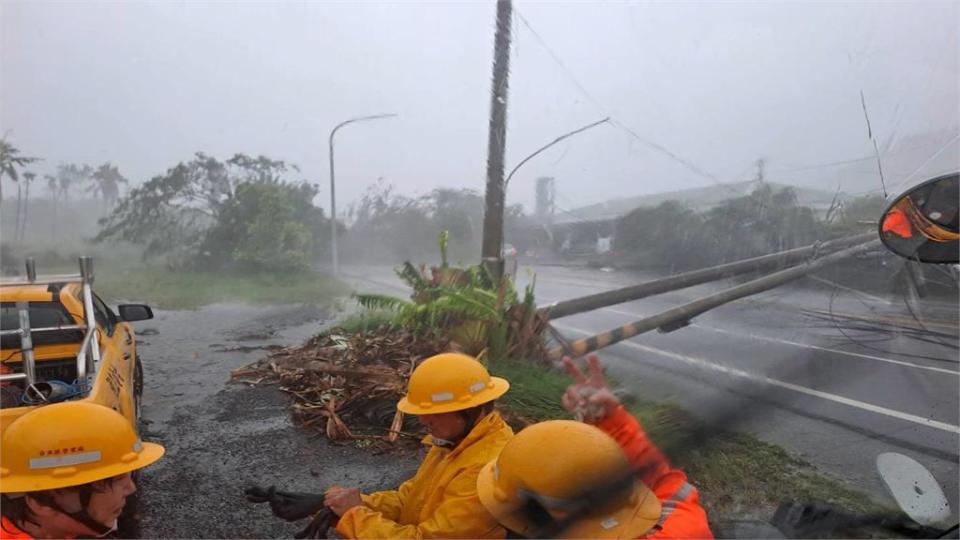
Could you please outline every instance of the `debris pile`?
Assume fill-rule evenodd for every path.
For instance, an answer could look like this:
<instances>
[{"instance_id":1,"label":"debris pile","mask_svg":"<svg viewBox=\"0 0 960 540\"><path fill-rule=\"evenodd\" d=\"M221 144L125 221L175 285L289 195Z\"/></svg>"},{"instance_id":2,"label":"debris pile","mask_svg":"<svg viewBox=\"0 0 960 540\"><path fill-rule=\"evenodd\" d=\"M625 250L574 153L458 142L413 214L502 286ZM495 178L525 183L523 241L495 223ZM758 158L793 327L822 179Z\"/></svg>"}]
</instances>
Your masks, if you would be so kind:
<instances>
[{"instance_id":1,"label":"debris pile","mask_svg":"<svg viewBox=\"0 0 960 540\"><path fill-rule=\"evenodd\" d=\"M284 348L255 363L232 371L232 379L250 384L278 384L280 389L294 396L293 417L302 426L319 428L331 440L371 439L394 442L402 431L404 418L395 405L405 391L410 374L419 361L448 349L448 343L436 338L417 336L411 331L383 326L376 330L351 334L335 329L317 336L302 345Z\"/></svg>"}]
</instances>

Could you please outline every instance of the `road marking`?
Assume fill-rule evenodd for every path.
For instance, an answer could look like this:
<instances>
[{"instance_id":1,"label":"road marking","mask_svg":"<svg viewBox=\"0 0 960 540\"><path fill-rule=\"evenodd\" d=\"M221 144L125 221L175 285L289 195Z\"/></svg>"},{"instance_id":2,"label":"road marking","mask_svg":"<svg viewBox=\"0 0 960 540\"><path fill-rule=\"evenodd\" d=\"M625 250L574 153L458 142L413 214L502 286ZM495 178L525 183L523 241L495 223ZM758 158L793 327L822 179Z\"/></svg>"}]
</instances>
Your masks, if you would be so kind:
<instances>
[{"instance_id":1,"label":"road marking","mask_svg":"<svg viewBox=\"0 0 960 540\"><path fill-rule=\"evenodd\" d=\"M945 373L956 376L960 376L960 372L947 369L929 366L898 360L864 354L828 348L781 339L762 336L754 334L736 332L715 327L703 325L698 323L693 323L689 326L705 330L763 341L788 345L802 348L806 348L888 363L919 369ZM634 320L638 320L644 317L638 314L610 308L602 308L602 310L630 317Z\"/></svg>"},{"instance_id":2,"label":"road marking","mask_svg":"<svg viewBox=\"0 0 960 540\"><path fill-rule=\"evenodd\" d=\"M960 435L960 427L950 424L891 409L798 385L771 378L766 376L753 374L739 369L717 364L701 359L642 345L631 341L623 341L618 344L634 348L649 353L656 354L681 361L702 368L714 370L730 375L778 387L867 411L903 420L920 425ZM555 327L586 335L592 335L596 333L567 325L554 324Z\"/></svg>"},{"instance_id":3,"label":"road marking","mask_svg":"<svg viewBox=\"0 0 960 540\"><path fill-rule=\"evenodd\" d=\"M803 348L807 348L872 360L906 366L913 368L938 372L945 373L956 376L960 376L960 372L947 369L929 366L903 361L858 353L851 352L828 348L786 340L750 334L735 332L718 328L706 326L694 323L691 326L714 332L733 335L741 337L745 337L756 340L789 345Z\"/></svg>"}]
</instances>

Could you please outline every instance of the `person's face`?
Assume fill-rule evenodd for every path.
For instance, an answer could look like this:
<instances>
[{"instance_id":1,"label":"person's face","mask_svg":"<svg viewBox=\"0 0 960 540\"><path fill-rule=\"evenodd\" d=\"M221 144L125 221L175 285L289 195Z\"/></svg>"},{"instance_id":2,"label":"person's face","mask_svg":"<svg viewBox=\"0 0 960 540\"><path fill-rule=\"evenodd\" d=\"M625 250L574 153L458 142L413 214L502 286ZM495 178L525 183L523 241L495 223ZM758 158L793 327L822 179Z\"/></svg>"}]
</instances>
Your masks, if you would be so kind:
<instances>
[{"instance_id":1,"label":"person's face","mask_svg":"<svg viewBox=\"0 0 960 540\"><path fill-rule=\"evenodd\" d=\"M127 497L135 492L136 488L130 473L125 473L102 482L93 490L86 510L90 517L97 522L107 526L116 526L117 520L124 509ZM79 490L72 489L58 491L54 496L57 503L67 512L79 512L82 508ZM66 531L72 531L78 535L92 535L96 533L68 516L57 513L56 519L61 520L60 529Z\"/></svg>"},{"instance_id":2,"label":"person's face","mask_svg":"<svg viewBox=\"0 0 960 540\"><path fill-rule=\"evenodd\" d=\"M451 412L438 414L420 415L418 418L422 425L426 427L431 436L436 439L455 440L464 434L467 426L462 414L459 412Z\"/></svg>"}]
</instances>

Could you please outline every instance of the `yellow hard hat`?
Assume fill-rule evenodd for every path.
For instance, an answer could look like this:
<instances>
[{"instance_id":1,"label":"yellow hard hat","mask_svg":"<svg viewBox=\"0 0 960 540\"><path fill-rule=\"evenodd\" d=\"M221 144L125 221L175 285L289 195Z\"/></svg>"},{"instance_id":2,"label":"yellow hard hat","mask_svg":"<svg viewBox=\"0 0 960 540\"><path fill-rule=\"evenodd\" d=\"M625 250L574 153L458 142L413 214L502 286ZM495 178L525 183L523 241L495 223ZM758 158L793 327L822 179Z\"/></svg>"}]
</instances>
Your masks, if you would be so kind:
<instances>
[{"instance_id":1,"label":"yellow hard hat","mask_svg":"<svg viewBox=\"0 0 960 540\"><path fill-rule=\"evenodd\" d=\"M505 393L509 388L509 383L504 379L490 376L486 368L473 357L459 353L444 353L425 359L413 372L409 381L407 395L400 399L397 407L401 412L417 415L437 414L468 409L496 399Z\"/></svg>"},{"instance_id":2,"label":"yellow hard hat","mask_svg":"<svg viewBox=\"0 0 960 540\"><path fill-rule=\"evenodd\" d=\"M0 443L0 493L20 493L77 486L123 474L142 468L158 460L166 451L158 444L142 442L127 419L114 410L98 404L76 401L43 406L25 414L10 424L3 434Z\"/></svg>"},{"instance_id":3,"label":"yellow hard hat","mask_svg":"<svg viewBox=\"0 0 960 540\"><path fill-rule=\"evenodd\" d=\"M575 421L557 420L538 423L523 430L507 443L498 457L483 468L478 478L478 495L483 505L500 523L523 536L538 535L537 526L527 512L531 500L537 502L556 522L571 518L571 523L557 534L565 538L638 538L648 532L660 518L661 504L653 492L634 476L626 457L616 441L596 427Z\"/></svg>"}]
</instances>

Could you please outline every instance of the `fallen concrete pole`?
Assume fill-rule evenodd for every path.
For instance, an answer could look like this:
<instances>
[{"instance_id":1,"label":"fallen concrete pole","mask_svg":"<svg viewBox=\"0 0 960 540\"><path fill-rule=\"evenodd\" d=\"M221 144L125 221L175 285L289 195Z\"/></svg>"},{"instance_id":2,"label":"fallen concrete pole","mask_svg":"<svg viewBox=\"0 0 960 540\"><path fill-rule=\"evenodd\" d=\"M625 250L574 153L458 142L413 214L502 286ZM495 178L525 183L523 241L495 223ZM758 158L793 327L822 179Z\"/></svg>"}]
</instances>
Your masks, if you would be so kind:
<instances>
[{"instance_id":1,"label":"fallen concrete pole","mask_svg":"<svg viewBox=\"0 0 960 540\"><path fill-rule=\"evenodd\" d=\"M827 266L880 245L880 239L867 242L818 258L807 263L792 267L725 290L686 304L591 337L574 341L567 347L557 347L548 351L548 357L552 360L559 360L564 356L578 357L643 333L656 329L667 332L683 327L694 317L721 305L749 296L772 289Z\"/></svg>"},{"instance_id":2,"label":"fallen concrete pole","mask_svg":"<svg viewBox=\"0 0 960 540\"><path fill-rule=\"evenodd\" d=\"M680 274L628 287L599 293L579 298L557 302L544 307L539 310L551 320L604 307L610 306L693 286L741 274L773 269L779 266L788 266L799 263L819 253L828 253L876 238L876 233L872 232L785 251Z\"/></svg>"}]
</instances>

